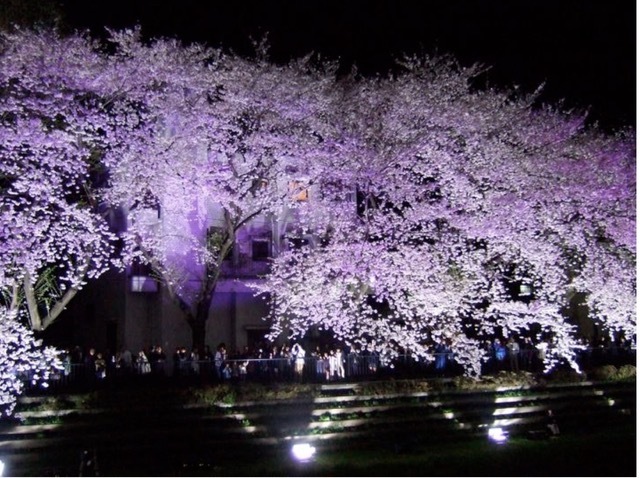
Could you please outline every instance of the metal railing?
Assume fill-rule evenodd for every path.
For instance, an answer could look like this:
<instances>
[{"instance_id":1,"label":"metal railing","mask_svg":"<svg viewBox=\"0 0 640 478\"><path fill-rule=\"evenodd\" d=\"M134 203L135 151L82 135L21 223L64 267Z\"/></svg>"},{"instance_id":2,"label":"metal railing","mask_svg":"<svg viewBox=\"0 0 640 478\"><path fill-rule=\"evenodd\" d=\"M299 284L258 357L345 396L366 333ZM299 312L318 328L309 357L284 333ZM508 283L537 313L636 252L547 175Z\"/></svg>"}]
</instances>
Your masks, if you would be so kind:
<instances>
[{"instance_id":1,"label":"metal railing","mask_svg":"<svg viewBox=\"0 0 640 478\"><path fill-rule=\"evenodd\" d=\"M454 353L439 353L432 362L420 361L409 355L401 355L392 362L383 365L377 355L345 354L340 362L308 356L303 359L281 358L230 358L219 364L212 360L163 360L125 364L113 361L105 363L105 367L97 367L92 362L78 363L65 362L63 369L55 372L49 381L47 390L54 392L76 388L91 389L107 384L114 385L134 381L149 381L172 380L178 383L191 384L252 381L261 382L297 382L316 383L344 380L355 381L376 378L424 378L449 377L461 374L463 370L456 362ZM636 349L610 347L585 349L579 353L578 359L582 366L587 368L608 364L619 365L636 363ZM494 373L501 370L514 370L514 363L518 371L542 372L542 364L535 351L521 350L513 361L508 355L501 361L494 357L483 364L483 374ZM39 386L31 384L30 377L24 376L28 391L43 391Z\"/></svg>"}]
</instances>

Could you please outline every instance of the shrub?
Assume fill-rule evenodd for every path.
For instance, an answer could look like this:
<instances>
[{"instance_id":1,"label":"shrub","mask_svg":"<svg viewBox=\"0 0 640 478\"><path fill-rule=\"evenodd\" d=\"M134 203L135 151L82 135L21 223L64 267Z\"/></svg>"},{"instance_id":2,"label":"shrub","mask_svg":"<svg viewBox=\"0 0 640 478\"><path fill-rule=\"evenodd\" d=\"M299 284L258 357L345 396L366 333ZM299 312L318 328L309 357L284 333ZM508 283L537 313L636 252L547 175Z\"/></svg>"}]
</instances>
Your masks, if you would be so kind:
<instances>
[{"instance_id":1,"label":"shrub","mask_svg":"<svg viewBox=\"0 0 640 478\"><path fill-rule=\"evenodd\" d=\"M612 365L603 365L605 366L596 367L593 371L593 378L597 380L612 380L616 378L618 371L616 367Z\"/></svg>"},{"instance_id":2,"label":"shrub","mask_svg":"<svg viewBox=\"0 0 640 478\"><path fill-rule=\"evenodd\" d=\"M238 401L260 401L296 399L307 398L317 395L318 391L318 387L313 384L304 384L294 383L286 384L276 383L267 385L258 383L241 383L236 388L237 397Z\"/></svg>"},{"instance_id":3,"label":"shrub","mask_svg":"<svg viewBox=\"0 0 640 478\"><path fill-rule=\"evenodd\" d=\"M219 403L232 404L236 403L236 394L234 388L226 384L210 386L200 389L191 389L192 399L195 403L204 403L210 405L214 405Z\"/></svg>"},{"instance_id":4,"label":"shrub","mask_svg":"<svg viewBox=\"0 0 640 478\"><path fill-rule=\"evenodd\" d=\"M474 378L463 376L454 377L452 381L454 388L462 390L491 390L504 387L520 387L534 385L536 382L535 377L530 372L515 372L501 371L494 375L487 375L480 378Z\"/></svg>"},{"instance_id":5,"label":"shrub","mask_svg":"<svg viewBox=\"0 0 640 478\"><path fill-rule=\"evenodd\" d=\"M426 392L431 390L430 384L425 381L417 380L395 380L391 379L386 381L362 383L357 386L355 390L358 395L371 395L375 396L388 394L417 393Z\"/></svg>"},{"instance_id":6,"label":"shrub","mask_svg":"<svg viewBox=\"0 0 640 478\"><path fill-rule=\"evenodd\" d=\"M571 368L567 367L565 368L558 368L553 370L544 376L545 380L551 382L557 382L572 383L581 382L586 379L586 375L582 373L579 373Z\"/></svg>"},{"instance_id":7,"label":"shrub","mask_svg":"<svg viewBox=\"0 0 640 478\"><path fill-rule=\"evenodd\" d=\"M636 367L633 365L622 365L618 370L615 376L615 379L620 380L626 380L635 379L636 375Z\"/></svg>"}]
</instances>

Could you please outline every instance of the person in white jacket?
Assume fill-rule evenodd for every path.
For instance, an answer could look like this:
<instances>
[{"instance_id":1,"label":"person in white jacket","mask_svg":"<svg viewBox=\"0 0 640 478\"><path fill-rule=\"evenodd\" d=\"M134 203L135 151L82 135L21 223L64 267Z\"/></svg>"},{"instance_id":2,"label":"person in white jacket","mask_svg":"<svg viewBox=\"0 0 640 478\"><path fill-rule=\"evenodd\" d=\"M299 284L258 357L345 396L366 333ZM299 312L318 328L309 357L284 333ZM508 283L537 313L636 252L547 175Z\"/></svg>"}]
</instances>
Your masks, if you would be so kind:
<instances>
[{"instance_id":1,"label":"person in white jacket","mask_svg":"<svg viewBox=\"0 0 640 478\"><path fill-rule=\"evenodd\" d=\"M291 353L294 363L294 370L296 378L301 379L304 367L306 351L297 343L295 343L291 349Z\"/></svg>"}]
</instances>

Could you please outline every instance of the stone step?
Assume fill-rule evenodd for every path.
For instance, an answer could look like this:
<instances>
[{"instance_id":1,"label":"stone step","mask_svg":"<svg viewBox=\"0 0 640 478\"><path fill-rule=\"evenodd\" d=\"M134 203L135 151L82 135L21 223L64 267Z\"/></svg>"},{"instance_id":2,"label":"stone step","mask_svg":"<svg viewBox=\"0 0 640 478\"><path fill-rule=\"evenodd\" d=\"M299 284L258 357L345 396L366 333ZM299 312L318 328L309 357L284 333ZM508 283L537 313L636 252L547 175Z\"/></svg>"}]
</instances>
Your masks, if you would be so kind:
<instances>
[{"instance_id":1,"label":"stone step","mask_svg":"<svg viewBox=\"0 0 640 478\"><path fill-rule=\"evenodd\" d=\"M9 473L15 476L61 474L75 474L80 451L86 448L98 449L105 472L116 469L143 470L143 474L162 474L162 467L177 467L193 458L223 454L216 459L252 460L258 452L271 453L296 440L306 440L328 447L355 447L368 441L396 441L411 431L407 439L423 440L459 440L486 434L489 426L502 426L514 434L545 429L548 409L552 408L562 429L578 430L582 427L611 424L635 419L635 385L597 384L471 392L456 391L362 396L352 394L356 385L327 383L325 391L341 395L294 400L229 404L177 406L173 399L162 402L149 402L147 407L131 406L85 410L19 410L19 418L32 421L56 419L58 423L26 425L13 421L0 424L0 455L7 460ZM38 406L37 396L20 401L24 408Z\"/></svg>"}]
</instances>

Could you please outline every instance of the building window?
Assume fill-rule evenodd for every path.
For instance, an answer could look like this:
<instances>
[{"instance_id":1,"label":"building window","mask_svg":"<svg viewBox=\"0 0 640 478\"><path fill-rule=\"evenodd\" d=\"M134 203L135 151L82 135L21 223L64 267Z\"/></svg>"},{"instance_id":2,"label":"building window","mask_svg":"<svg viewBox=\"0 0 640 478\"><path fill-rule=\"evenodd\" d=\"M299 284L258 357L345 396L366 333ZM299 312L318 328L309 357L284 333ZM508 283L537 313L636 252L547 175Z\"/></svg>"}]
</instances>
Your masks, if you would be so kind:
<instances>
[{"instance_id":1,"label":"building window","mask_svg":"<svg viewBox=\"0 0 640 478\"><path fill-rule=\"evenodd\" d=\"M524 284L520 284L519 287L519 297L529 298L533 295L533 291L531 285Z\"/></svg>"},{"instance_id":2,"label":"building window","mask_svg":"<svg viewBox=\"0 0 640 478\"><path fill-rule=\"evenodd\" d=\"M303 237L295 237L287 236L286 239L288 246L290 250L299 250L301 249L309 244L309 240Z\"/></svg>"},{"instance_id":3,"label":"building window","mask_svg":"<svg viewBox=\"0 0 640 478\"><path fill-rule=\"evenodd\" d=\"M255 261L262 261L267 260L271 256L270 251L270 241L265 238L254 238L252 241L252 259Z\"/></svg>"},{"instance_id":4,"label":"building window","mask_svg":"<svg viewBox=\"0 0 640 478\"><path fill-rule=\"evenodd\" d=\"M305 186L305 182L296 180L289 182L289 190L291 194L292 200L300 202L307 201L309 197L308 189Z\"/></svg>"},{"instance_id":5,"label":"building window","mask_svg":"<svg viewBox=\"0 0 640 478\"><path fill-rule=\"evenodd\" d=\"M158 282L154 278L147 276L131 276L131 292L150 293L154 293L158 291Z\"/></svg>"},{"instance_id":6,"label":"building window","mask_svg":"<svg viewBox=\"0 0 640 478\"><path fill-rule=\"evenodd\" d=\"M150 264L141 262L137 257L132 263L130 269L130 274L131 292L158 292L158 283L153 276L153 270Z\"/></svg>"}]
</instances>

